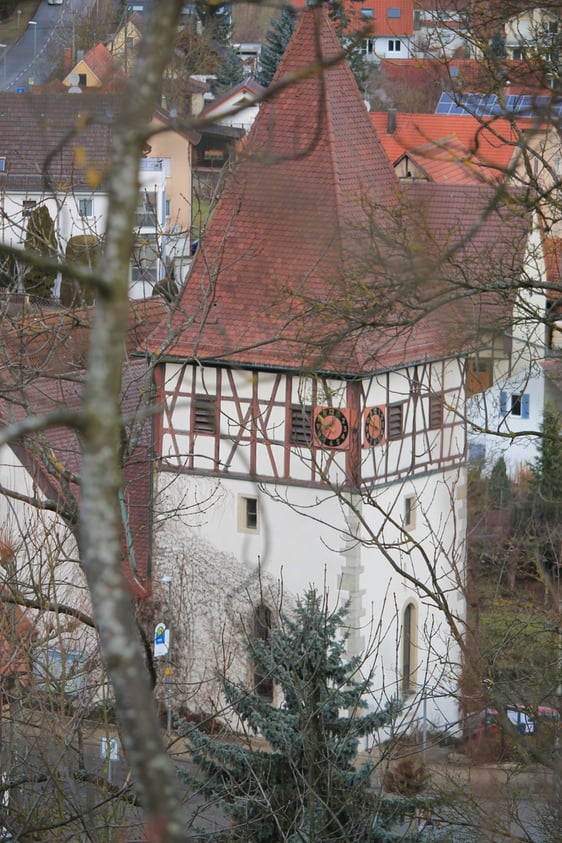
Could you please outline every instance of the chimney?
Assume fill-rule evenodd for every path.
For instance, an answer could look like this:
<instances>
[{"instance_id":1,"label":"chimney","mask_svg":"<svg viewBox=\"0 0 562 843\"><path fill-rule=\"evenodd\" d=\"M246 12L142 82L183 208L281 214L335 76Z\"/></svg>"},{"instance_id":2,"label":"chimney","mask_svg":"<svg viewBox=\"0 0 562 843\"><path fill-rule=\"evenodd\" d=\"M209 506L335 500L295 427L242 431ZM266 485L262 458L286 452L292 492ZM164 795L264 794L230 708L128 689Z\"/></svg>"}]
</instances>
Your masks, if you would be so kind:
<instances>
[{"instance_id":1,"label":"chimney","mask_svg":"<svg viewBox=\"0 0 562 843\"><path fill-rule=\"evenodd\" d=\"M387 134L391 135L395 133L396 127L396 108L390 108L387 115Z\"/></svg>"},{"instance_id":2,"label":"chimney","mask_svg":"<svg viewBox=\"0 0 562 843\"><path fill-rule=\"evenodd\" d=\"M64 55L63 59L64 63L64 69L67 74L70 71L72 66L72 49L69 47L64 48Z\"/></svg>"}]
</instances>

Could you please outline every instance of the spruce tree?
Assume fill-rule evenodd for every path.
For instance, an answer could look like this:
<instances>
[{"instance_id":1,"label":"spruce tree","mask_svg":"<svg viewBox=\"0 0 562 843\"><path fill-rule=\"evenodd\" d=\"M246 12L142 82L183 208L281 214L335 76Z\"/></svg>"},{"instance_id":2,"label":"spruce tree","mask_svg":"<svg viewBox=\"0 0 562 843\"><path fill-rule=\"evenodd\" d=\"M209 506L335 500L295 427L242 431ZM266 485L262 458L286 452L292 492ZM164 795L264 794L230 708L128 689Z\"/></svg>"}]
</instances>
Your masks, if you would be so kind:
<instances>
[{"instance_id":1,"label":"spruce tree","mask_svg":"<svg viewBox=\"0 0 562 843\"><path fill-rule=\"evenodd\" d=\"M216 77L212 84L213 93L219 94L230 89L243 81L245 77L244 65L240 57L235 50L229 47L226 51L216 70Z\"/></svg>"},{"instance_id":2,"label":"spruce tree","mask_svg":"<svg viewBox=\"0 0 562 843\"><path fill-rule=\"evenodd\" d=\"M562 513L562 428L560 416L553 404L549 403L545 406L541 428L541 435L538 446L538 455L533 467L533 487L535 507L535 512L546 519L557 520Z\"/></svg>"},{"instance_id":3,"label":"spruce tree","mask_svg":"<svg viewBox=\"0 0 562 843\"><path fill-rule=\"evenodd\" d=\"M25 248L32 252L36 252L45 257L55 257L57 253L57 247L54 224L53 220L46 205L40 204L32 209L29 219L25 242ZM23 283L26 291L38 297L49 298L52 292L56 276L56 271L29 267L25 273Z\"/></svg>"},{"instance_id":4,"label":"spruce tree","mask_svg":"<svg viewBox=\"0 0 562 843\"><path fill-rule=\"evenodd\" d=\"M371 691L370 679L361 675L361 658L346 659L345 608L330 613L325 600L313 588L299 601L293 614L285 614L272 627L266 640L259 638L248 643L248 654L261 681L273 680L283 703L276 709L256 688L240 687L223 680L225 698L247 733L259 734L268 743L268 750L259 750L237 741L221 742L196 730L188 737L188 747L203 776L187 777L211 798L220 800L231 823L229 830L212 837L216 840L261 843L326 843L333 840L360 843L405 839L391 830L410 805L406 801L380 797L370 788L371 762L356 767L359 739L389 725L398 707L391 703L376 712L366 712L365 696Z\"/></svg>"},{"instance_id":5,"label":"spruce tree","mask_svg":"<svg viewBox=\"0 0 562 843\"><path fill-rule=\"evenodd\" d=\"M493 467L490 475L489 486L489 498L492 508L496 509L505 507L508 503L510 497L511 487L510 481L507 472L507 468L504 457L502 455L496 462Z\"/></svg>"},{"instance_id":6,"label":"spruce tree","mask_svg":"<svg viewBox=\"0 0 562 843\"><path fill-rule=\"evenodd\" d=\"M296 22L296 13L293 6L282 8L280 16L270 20L271 27L266 33L260 54L257 80L262 86L268 87L272 80L280 60L293 33Z\"/></svg>"}]
</instances>

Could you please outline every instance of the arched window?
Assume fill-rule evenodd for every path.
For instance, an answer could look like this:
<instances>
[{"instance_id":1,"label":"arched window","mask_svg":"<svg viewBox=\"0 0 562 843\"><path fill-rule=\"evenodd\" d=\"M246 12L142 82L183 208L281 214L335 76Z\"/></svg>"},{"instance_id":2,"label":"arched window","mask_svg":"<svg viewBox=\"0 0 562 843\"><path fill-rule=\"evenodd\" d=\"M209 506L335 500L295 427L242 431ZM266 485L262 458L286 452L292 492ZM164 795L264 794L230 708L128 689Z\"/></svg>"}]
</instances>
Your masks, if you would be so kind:
<instances>
[{"instance_id":1,"label":"arched window","mask_svg":"<svg viewBox=\"0 0 562 843\"><path fill-rule=\"evenodd\" d=\"M254 641L268 642L272 623L272 613L270 608L261 602L254 610L253 617L253 637ZM263 676L255 665L253 673L253 681L255 692L265 699L269 700L273 700L273 680L268 676Z\"/></svg>"},{"instance_id":2,"label":"arched window","mask_svg":"<svg viewBox=\"0 0 562 843\"><path fill-rule=\"evenodd\" d=\"M406 606L403 613L402 634L402 690L405 695L416 691L416 660L415 656L416 622L416 609L414 604L410 602Z\"/></svg>"}]
</instances>

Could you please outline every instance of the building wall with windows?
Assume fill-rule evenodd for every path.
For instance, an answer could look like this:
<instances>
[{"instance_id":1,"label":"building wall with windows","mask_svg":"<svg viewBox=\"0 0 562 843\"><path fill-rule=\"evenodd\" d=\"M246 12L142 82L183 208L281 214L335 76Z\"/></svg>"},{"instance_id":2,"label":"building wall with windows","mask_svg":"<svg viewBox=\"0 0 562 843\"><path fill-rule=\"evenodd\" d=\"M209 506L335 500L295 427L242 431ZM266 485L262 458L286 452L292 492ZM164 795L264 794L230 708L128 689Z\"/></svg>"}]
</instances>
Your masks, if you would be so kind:
<instances>
[{"instance_id":1,"label":"building wall with windows","mask_svg":"<svg viewBox=\"0 0 562 843\"><path fill-rule=\"evenodd\" d=\"M537 228L529 237L522 288L515 303L510 330L497 337L488 350L483 349L467 360L467 384L468 454L469 460L482 462L489 471L500 456L504 457L509 472L514 476L519 469L531 466L537 455L537 439L547 397L562 408L562 396L554 384L547 386L548 366L544 366L548 355L544 320L547 298L543 285L546 278L546 271L541 234Z\"/></svg>"},{"instance_id":2,"label":"building wall with windows","mask_svg":"<svg viewBox=\"0 0 562 843\"><path fill-rule=\"evenodd\" d=\"M275 594L300 595L312 583L327 590L332 604L350 603L350 654L369 653L366 669L376 668L376 675L388 696L409 697L424 682L433 721L443 725L456 719L456 702L446 695L456 680L446 668L455 649L439 612L424 603L409 576L430 588L437 582L449 595L462 583L464 556L465 481L464 472L465 432L461 413L463 362L452 359L386 373L354 383L278 373L172 364L161 367L158 403L163 409L154 441L158 458L154 557L162 570L178 582L176 615L181 614L182 641L194 643L177 650L177 694L194 693L189 704L205 708L205 697L198 689L211 689L219 633L232 649L228 656L231 674L252 684L252 669L236 636L250 621L251 609L261 589L270 594L268 606L275 612ZM403 611L409 606L408 676L404 676ZM463 596L459 590L453 610L463 613ZM223 588L215 588L221 571L228 571ZM201 604L194 597L208 588L209 599ZM394 560L396 573L388 575L389 560ZM180 600L189 602L189 611L180 609ZM184 513L170 521L169 512Z\"/></svg>"}]
</instances>

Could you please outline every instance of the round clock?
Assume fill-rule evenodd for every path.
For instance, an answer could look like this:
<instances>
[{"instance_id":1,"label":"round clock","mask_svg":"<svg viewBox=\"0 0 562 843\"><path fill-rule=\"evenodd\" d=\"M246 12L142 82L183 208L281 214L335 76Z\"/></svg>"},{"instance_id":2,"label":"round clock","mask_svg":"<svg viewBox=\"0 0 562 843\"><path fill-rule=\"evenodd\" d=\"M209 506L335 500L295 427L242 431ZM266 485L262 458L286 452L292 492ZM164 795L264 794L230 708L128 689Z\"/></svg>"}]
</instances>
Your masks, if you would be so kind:
<instances>
[{"instance_id":1,"label":"round clock","mask_svg":"<svg viewBox=\"0 0 562 843\"><path fill-rule=\"evenodd\" d=\"M342 445L348 437L349 431L349 426L348 421L343 411L338 408L323 408L317 412L314 424L316 438L323 444L328 447L338 447Z\"/></svg>"},{"instance_id":2,"label":"round clock","mask_svg":"<svg viewBox=\"0 0 562 843\"><path fill-rule=\"evenodd\" d=\"M365 438L369 445L376 445L380 444L384 437L385 429L385 420L384 411L379 407L375 407L368 412L365 419L365 427L364 425Z\"/></svg>"}]
</instances>

